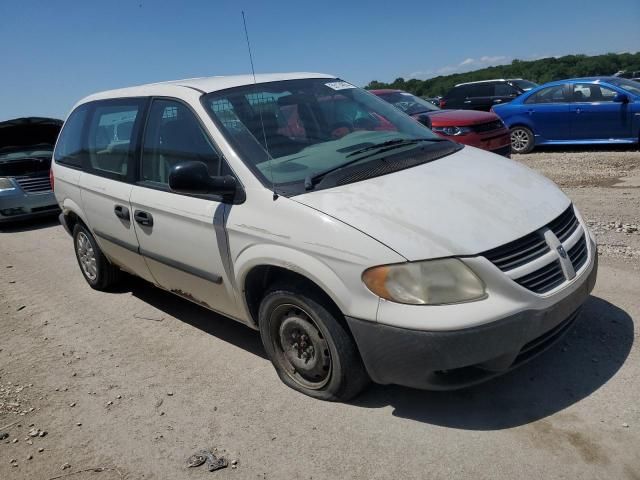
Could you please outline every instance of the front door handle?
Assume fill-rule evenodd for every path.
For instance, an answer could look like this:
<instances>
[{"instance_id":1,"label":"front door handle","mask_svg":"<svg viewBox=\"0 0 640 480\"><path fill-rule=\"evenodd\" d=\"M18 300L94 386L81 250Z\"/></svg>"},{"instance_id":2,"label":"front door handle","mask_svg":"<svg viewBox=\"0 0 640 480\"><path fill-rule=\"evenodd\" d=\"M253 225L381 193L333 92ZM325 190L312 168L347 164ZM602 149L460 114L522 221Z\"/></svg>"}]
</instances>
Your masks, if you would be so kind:
<instances>
[{"instance_id":1,"label":"front door handle","mask_svg":"<svg viewBox=\"0 0 640 480\"><path fill-rule=\"evenodd\" d=\"M127 207L120 205L116 204L114 207L114 213L117 217L127 221L131 220L130 219L130 215L129 210Z\"/></svg>"},{"instance_id":2,"label":"front door handle","mask_svg":"<svg viewBox=\"0 0 640 480\"><path fill-rule=\"evenodd\" d=\"M136 222L142 225L147 226L153 226L153 218L151 214L145 211L138 210L134 210L134 218Z\"/></svg>"}]
</instances>

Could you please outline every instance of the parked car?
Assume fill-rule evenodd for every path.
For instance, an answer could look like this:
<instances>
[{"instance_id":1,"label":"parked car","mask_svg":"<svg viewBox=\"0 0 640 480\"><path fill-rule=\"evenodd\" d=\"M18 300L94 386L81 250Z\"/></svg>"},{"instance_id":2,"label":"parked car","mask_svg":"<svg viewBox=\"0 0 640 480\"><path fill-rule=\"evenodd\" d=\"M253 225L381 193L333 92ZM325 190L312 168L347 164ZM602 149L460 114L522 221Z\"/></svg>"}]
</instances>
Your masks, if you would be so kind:
<instances>
[{"instance_id":1,"label":"parked car","mask_svg":"<svg viewBox=\"0 0 640 480\"><path fill-rule=\"evenodd\" d=\"M381 99L336 77L320 74L296 73L203 78L140 86L95 94L80 101L68 116L54 151L53 177L63 225L70 232L81 273L92 288L105 290L117 282L123 269L184 298L259 330L266 351L281 379L292 388L318 399L349 400L370 381L434 389L459 388L475 384L521 365L558 340L571 328L596 279L596 243L574 205L552 182L516 162L443 139ZM112 137L101 128L126 118L133 126Z\"/></svg>"},{"instance_id":2,"label":"parked car","mask_svg":"<svg viewBox=\"0 0 640 480\"><path fill-rule=\"evenodd\" d=\"M34 117L27 117L0 122L0 222L13 221L58 212L58 206L52 190L49 175L53 148L63 122L57 119Z\"/></svg>"},{"instance_id":3,"label":"parked car","mask_svg":"<svg viewBox=\"0 0 640 480\"><path fill-rule=\"evenodd\" d=\"M525 94L508 104L493 107L493 111L501 117L511 131L512 151L519 153L528 153L537 145L636 143L640 137L640 83L618 77L593 77L558 81L545 84Z\"/></svg>"},{"instance_id":4,"label":"parked car","mask_svg":"<svg viewBox=\"0 0 640 480\"><path fill-rule=\"evenodd\" d=\"M506 103L511 101L520 95L538 86L536 83L521 79L494 79L463 83L458 84L446 93L440 101L440 107L450 109L463 109L489 111L491 107L497 104Z\"/></svg>"},{"instance_id":5,"label":"parked car","mask_svg":"<svg viewBox=\"0 0 640 480\"><path fill-rule=\"evenodd\" d=\"M416 119L442 137L464 144L484 149L510 158L511 148L509 131L497 115L487 112L460 110L442 110L429 102L410 93L399 90L388 89L370 90L370 91Z\"/></svg>"}]
</instances>

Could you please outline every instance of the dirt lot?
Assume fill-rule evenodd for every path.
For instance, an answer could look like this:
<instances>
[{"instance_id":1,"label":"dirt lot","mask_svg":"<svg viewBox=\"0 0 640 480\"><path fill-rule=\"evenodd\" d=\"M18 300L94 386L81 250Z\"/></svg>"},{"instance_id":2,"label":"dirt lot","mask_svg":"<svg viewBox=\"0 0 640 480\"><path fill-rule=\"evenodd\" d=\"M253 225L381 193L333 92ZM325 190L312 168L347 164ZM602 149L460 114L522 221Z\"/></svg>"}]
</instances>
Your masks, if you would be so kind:
<instances>
[{"instance_id":1,"label":"dirt lot","mask_svg":"<svg viewBox=\"0 0 640 480\"><path fill-rule=\"evenodd\" d=\"M352 404L321 403L296 393L282 385L265 356L256 332L214 314L132 278L115 293L98 293L86 286L74 258L70 238L54 221L16 226L0 232L0 431L10 435L0 442L0 479L121 479L197 479L202 478L317 479L332 478L506 479L521 478L640 479L640 349L635 341L640 320L640 234L636 229L640 224L640 152L611 150L601 151L546 151L516 158L557 181L573 199L594 230L601 245L599 280L577 326L559 345L521 369L473 389L452 393L421 392L397 387L372 387ZM217 448L239 464L213 473L184 467L187 456L200 448ZM33 428L47 435L29 436Z\"/></svg>"}]
</instances>

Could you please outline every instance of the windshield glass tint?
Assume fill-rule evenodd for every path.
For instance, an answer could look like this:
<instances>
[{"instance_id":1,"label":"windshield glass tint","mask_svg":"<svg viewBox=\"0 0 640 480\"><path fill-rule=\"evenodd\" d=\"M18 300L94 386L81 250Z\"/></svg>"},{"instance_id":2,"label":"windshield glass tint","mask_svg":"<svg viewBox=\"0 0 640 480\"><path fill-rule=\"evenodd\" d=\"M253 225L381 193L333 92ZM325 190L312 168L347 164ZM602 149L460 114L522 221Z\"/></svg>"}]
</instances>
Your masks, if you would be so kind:
<instances>
[{"instance_id":1,"label":"windshield glass tint","mask_svg":"<svg viewBox=\"0 0 640 480\"><path fill-rule=\"evenodd\" d=\"M631 93L635 95L640 95L640 82L635 81L622 78L614 78L608 82L612 84Z\"/></svg>"},{"instance_id":2,"label":"windshield glass tint","mask_svg":"<svg viewBox=\"0 0 640 480\"><path fill-rule=\"evenodd\" d=\"M382 93L377 96L392 104L404 112L410 115L431 111L441 110L439 108L430 102L407 92L392 92L388 93Z\"/></svg>"},{"instance_id":3,"label":"windshield glass tint","mask_svg":"<svg viewBox=\"0 0 640 480\"><path fill-rule=\"evenodd\" d=\"M525 80L513 80L510 82L522 90L527 91L538 86L536 83Z\"/></svg>"},{"instance_id":4,"label":"windshield glass tint","mask_svg":"<svg viewBox=\"0 0 640 480\"><path fill-rule=\"evenodd\" d=\"M406 140L418 138L438 140L437 136L425 127L374 95L337 79L303 79L249 85L211 93L203 97L203 103L228 140L245 162L265 185L295 184L316 173L337 167L353 159L349 154L370 146L391 140ZM411 144L400 148L411 149Z\"/></svg>"}]
</instances>

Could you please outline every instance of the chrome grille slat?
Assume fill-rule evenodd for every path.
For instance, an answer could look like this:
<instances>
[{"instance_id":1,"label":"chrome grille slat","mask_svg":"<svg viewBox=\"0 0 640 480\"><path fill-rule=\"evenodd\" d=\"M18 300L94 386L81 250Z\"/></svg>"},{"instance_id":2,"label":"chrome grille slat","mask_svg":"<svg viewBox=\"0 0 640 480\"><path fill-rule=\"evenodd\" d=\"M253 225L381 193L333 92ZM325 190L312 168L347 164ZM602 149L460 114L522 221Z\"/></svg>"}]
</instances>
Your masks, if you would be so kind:
<instances>
[{"instance_id":1,"label":"chrome grille slat","mask_svg":"<svg viewBox=\"0 0 640 480\"><path fill-rule=\"evenodd\" d=\"M40 193L44 192L51 191L51 185L50 180L48 176L39 176L37 177L16 177L15 181L16 180L22 190L27 194L32 193Z\"/></svg>"}]
</instances>

